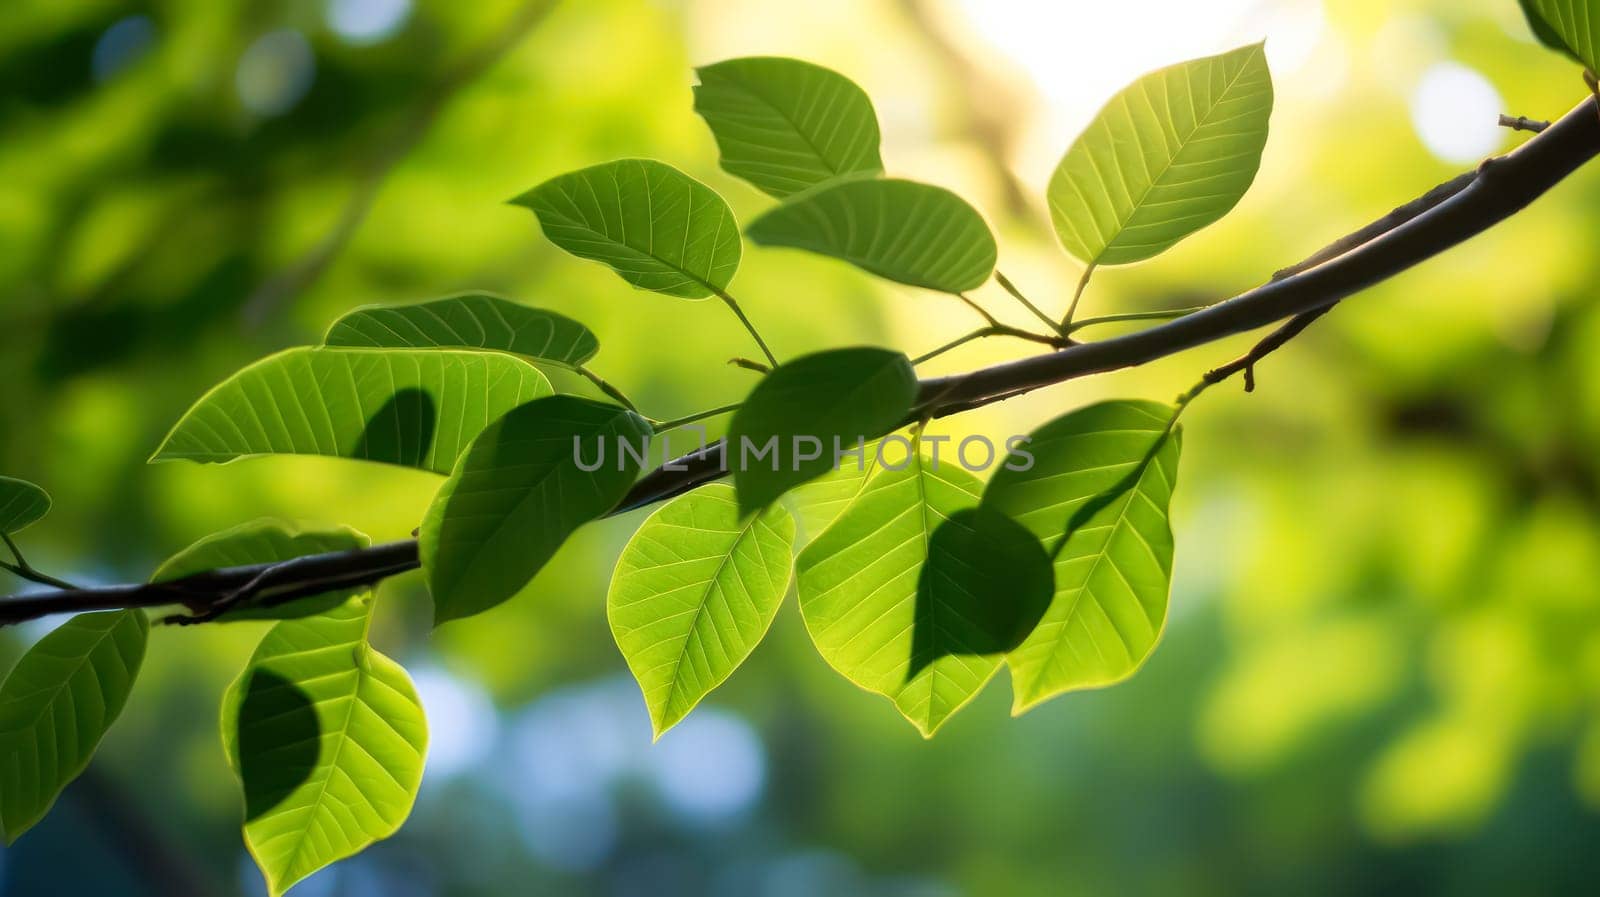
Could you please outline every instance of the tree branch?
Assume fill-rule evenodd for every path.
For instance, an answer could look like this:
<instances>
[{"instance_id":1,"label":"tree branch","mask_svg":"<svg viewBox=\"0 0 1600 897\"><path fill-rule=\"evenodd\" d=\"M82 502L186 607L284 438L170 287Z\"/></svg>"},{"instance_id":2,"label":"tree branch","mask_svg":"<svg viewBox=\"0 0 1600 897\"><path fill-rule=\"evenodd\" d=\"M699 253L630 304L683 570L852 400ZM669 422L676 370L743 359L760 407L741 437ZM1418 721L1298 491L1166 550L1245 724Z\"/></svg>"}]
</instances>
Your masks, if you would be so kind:
<instances>
[{"instance_id":1,"label":"tree branch","mask_svg":"<svg viewBox=\"0 0 1600 897\"><path fill-rule=\"evenodd\" d=\"M1140 365L1213 341L1282 321L1286 322L1243 357L1208 373L1198 389L1248 369L1342 299L1401 273L1465 241L1517 213L1600 152L1600 97L1592 97L1521 147L1443 185L1277 274L1266 284L1196 312L1132 334L1070 346L1057 351L954 376L923 380L911 421L954 414L1079 377ZM240 605L285 601L327 590L371 584L418 566L416 541L408 540L361 550L309 556L296 562L289 578L269 564L214 570L166 583L73 590L0 599L0 626L55 613L182 604L198 615L229 596ZM718 441L645 475L611 514L617 514L662 501L723 476L724 442ZM260 593L249 592L253 582L263 584Z\"/></svg>"}]
</instances>

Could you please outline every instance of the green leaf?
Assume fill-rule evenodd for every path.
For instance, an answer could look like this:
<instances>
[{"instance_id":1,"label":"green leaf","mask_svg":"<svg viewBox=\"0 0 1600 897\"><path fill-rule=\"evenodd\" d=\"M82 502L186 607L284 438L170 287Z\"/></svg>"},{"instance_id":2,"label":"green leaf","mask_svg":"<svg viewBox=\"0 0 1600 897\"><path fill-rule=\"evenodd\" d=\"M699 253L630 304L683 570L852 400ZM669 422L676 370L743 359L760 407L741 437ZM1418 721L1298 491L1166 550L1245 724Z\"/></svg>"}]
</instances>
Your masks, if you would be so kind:
<instances>
[{"instance_id":1,"label":"green leaf","mask_svg":"<svg viewBox=\"0 0 1600 897\"><path fill-rule=\"evenodd\" d=\"M872 439L903 424L917 396L917 379L908 359L903 354L884 349L862 347L831 350L804 356L775 368L756 386L732 418L728 436L729 459L743 511L763 508L792 488L834 468L834 449L846 449L865 439ZM803 458L814 450L818 457Z\"/></svg>"},{"instance_id":2,"label":"green leaf","mask_svg":"<svg viewBox=\"0 0 1600 897\"><path fill-rule=\"evenodd\" d=\"M79 614L45 636L23 655L0 688L0 818L9 845L44 817L64 788L84 771L101 739L123 709L143 659L149 625L142 610L127 610Z\"/></svg>"},{"instance_id":3,"label":"green leaf","mask_svg":"<svg viewBox=\"0 0 1600 897\"><path fill-rule=\"evenodd\" d=\"M633 536L619 558L607 597L607 614L614 637L642 690L657 737L677 723L741 664L768 631L789 584L794 528L792 517L779 506L741 520L732 486L712 483L675 499L653 513Z\"/></svg>"},{"instance_id":4,"label":"green leaf","mask_svg":"<svg viewBox=\"0 0 1600 897\"><path fill-rule=\"evenodd\" d=\"M862 458L858 460L853 454L841 458L836 468L787 492L783 499L800 523L802 539L808 540L822 533L864 491L872 476L879 468L877 454L880 442L875 440L862 445ZM892 461L897 457L891 454L888 459Z\"/></svg>"},{"instance_id":5,"label":"green leaf","mask_svg":"<svg viewBox=\"0 0 1600 897\"><path fill-rule=\"evenodd\" d=\"M275 354L246 368L206 393L179 421L151 461L188 460L214 464L262 454L307 454L362 459L449 473L463 448L489 423L516 406L553 392L547 378L528 362L501 354L461 351L298 348Z\"/></svg>"},{"instance_id":6,"label":"green leaf","mask_svg":"<svg viewBox=\"0 0 1600 897\"><path fill-rule=\"evenodd\" d=\"M1152 402L1114 401L1097 404L1062 416L1034 432L1025 449L1034 459L1025 471L1021 454L1008 459L990 481L982 501L1026 526L1051 551L1055 568L1055 594L1037 629L1006 659L1013 676L1015 714L1064 691L1112 684L1133 674L1154 649L1166 621L1174 544L1167 514L1178 468L1180 435L1163 438L1174 409Z\"/></svg>"},{"instance_id":7,"label":"green leaf","mask_svg":"<svg viewBox=\"0 0 1600 897\"><path fill-rule=\"evenodd\" d=\"M689 299L705 298L726 288L738 267L742 250L736 220L724 200L711 189L669 165L652 160L626 159L585 168L553 178L512 200L534 211L548 240L575 256L606 264L634 287Z\"/></svg>"},{"instance_id":8,"label":"green leaf","mask_svg":"<svg viewBox=\"0 0 1600 897\"><path fill-rule=\"evenodd\" d=\"M1255 44L1220 55L1184 62L1143 76L1113 98L1066 153L1050 181L1047 197L1057 234L1066 250L1090 265L1128 264L1155 256L1196 231L1220 219L1238 203L1253 182L1267 138L1274 91L1262 45Z\"/></svg>"},{"instance_id":9,"label":"green leaf","mask_svg":"<svg viewBox=\"0 0 1600 897\"><path fill-rule=\"evenodd\" d=\"M245 806L244 839L274 897L307 876L396 832L410 812L422 777L428 730L421 703L405 670L367 644L372 600L369 592L319 616L277 623L266 633L247 666L223 696L221 733L226 756L241 782Z\"/></svg>"},{"instance_id":10,"label":"green leaf","mask_svg":"<svg viewBox=\"0 0 1600 897\"><path fill-rule=\"evenodd\" d=\"M612 405L562 394L520 406L489 427L477 439L434 499L420 530L421 559L434 600L436 625L482 612L510 598L531 580L576 528L611 511L631 487L641 467L652 429L640 416ZM637 455L619 450L624 441Z\"/></svg>"},{"instance_id":11,"label":"green leaf","mask_svg":"<svg viewBox=\"0 0 1600 897\"><path fill-rule=\"evenodd\" d=\"M284 562L300 556L360 549L371 544L366 535L348 527L334 527L326 529L303 529L277 520L263 519L242 524L205 537L169 558L151 577L152 582L170 581L214 569ZM318 595L303 596L279 605L243 605L218 617L219 622L260 619L291 619L324 612L343 603L358 591L347 589Z\"/></svg>"},{"instance_id":12,"label":"green leaf","mask_svg":"<svg viewBox=\"0 0 1600 897\"><path fill-rule=\"evenodd\" d=\"M907 180L852 177L828 182L792 197L752 222L746 233L757 244L801 249L840 259L879 276L905 284L954 293L977 288L990 278L996 263L997 249L994 237L980 214L960 197L942 188Z\"/></svg>"},{"instance_id":13,"label":"green leaf","mask_svg":"<svg viewBox=\"0 0 1600 897\"><path fill-rule=\"evenodd\" d=\"M859 86L835 71L796 59L773 57L751 57L724 61L697 69L700 83L694 87L694 110L707 122L720 148L722 168L779 200L841 174L883 172L879 149L879 125L869 97Z\"/></svg>"},{"instance_id":14,"label":"green leaf","mask_svg":"<svg viewBox=\"0 0 1600 897\"><path fill-rule=\"evenodd\" d=\"M1600 6L1592 0L1519 0L1528 22L1536 37L1546 46L1559 51L1586 66L1591 73L1600 70L1597 60L1600 56Z\"/></svg>"},{"instance_id":15,"label":"green leaf","mask_svg":"<svg viewBox=\"0 0 1600 897\"><path fill-rule=\"evenodd\" d=\"M20 531L45 516L51 506L51 499L44 489L30 482L0 475L0 534L10 535Z\"/></svg>"},{"instance_id":16,"label":"green leaf","mask_svg":"<svg viewBox=\"0 0 1600 897\"><path fill-rule=\"evenodd\" d=\"M827 663L857 685L890 698L899 711L927 737L977 694L1037 620L1050 596L1050 562L1036 538L1001 513L978 505L982 483L954 463L917 455L898 470L883 468L851 506L801 553L797 564L800 609L808 631Z\"/></svg>"},{"instance_id":17,"label":"green leaf","mask_svg":"<svg viewBox=\"0 0 1600 897\"><path fill-rule=\"evenodd\" d=\"M564 316L485 293L467 293L409 305L375 305L356 309L335 322L324 341L329 346L380 348L452 348L502 351L568 367L579 366L594 356L599 348L598 338L584 325Z\"/></svg>"}]
</instances>

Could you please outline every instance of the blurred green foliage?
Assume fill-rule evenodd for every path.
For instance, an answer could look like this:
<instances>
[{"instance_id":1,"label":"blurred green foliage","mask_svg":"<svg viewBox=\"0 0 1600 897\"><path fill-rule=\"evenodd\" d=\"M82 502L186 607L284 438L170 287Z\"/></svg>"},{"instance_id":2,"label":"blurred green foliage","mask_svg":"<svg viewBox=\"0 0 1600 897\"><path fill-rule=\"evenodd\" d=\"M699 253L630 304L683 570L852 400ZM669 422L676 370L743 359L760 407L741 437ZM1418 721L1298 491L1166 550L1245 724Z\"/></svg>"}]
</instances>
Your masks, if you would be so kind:
<instances>
[{"instance_id":1,"label":"blurred green foliage","mask_svg":"<svg viewBox=\"0 0 1600 897\"><path fill-rule=\"evenodd\" d=\"M1190 410L1174 522L1178 545L1171 625L1150 664L1126 685L1058 700L1012 722L998 687L929 743L819 662L791 602L747 665L658 745L603 619L608 574L639 513L584 529L516 601L429 636L430 605L415 575L384 586L373 642L417 674L436 740L421 801L399 836L303 886L304 893L877 894L1559 892L1591 887L1600 790L1600 266L1600 174L1590 171L1471 245L1349 301L1264 365L1255 394L1216 389ZM1100 273L1083 306L1091 314L1196 304L1233 293L1464 168L1433 156L1413 97L1442 63L1479 72L1504 103L1451 110L1470 129L1487 111L1555 118L1585 94L1569 63L1533 43L1513 0L1288 0L1215 3L1211 33L1168 20L1203 4L1127 3L1134 21L1067 4L716 0L568 0L516 42L503 39L531 9L518 3L11 0L0 17L0 472L45 484L56 507L23 541L35 565L78 581L136 581L195 538L261 516L352 525L383 541L409 534L439 481L426 474L317 458L272 458L221 467L143 463L173 422L206 387L270 351L316 341L332 319L359 305L487 289L578 318L601 337L593 367L659 418L739 399L753 377L722 362L749 339L722 309L629 290L604 269L565 258L508 199L555 174L618 157L657 157L714 186L747 223L770 201L717 169L715 143L691 110L692 66L759 52L804 57L851 75L879 105L887 171L951 187L982 209L1001 236L1000 268L1058 313L1079 271L1056 247L1039 200L1052 163L1097 104L1061 109L1052 79L971 22L1008 17L1062 42L1061 70L1083 79L1152 43L1172 62L1261 37L1305 51L1274 73L1279 101L1259 180L1233 216L1151 264ZM0 855L3 893L164 894L181 874L224 894L260 888L238 843L239 804L215 732L216 705L262 630L244 623L154 632L144 675L90 773L24 842ZM732 287L780 356L857 343L921 352L971 329L971 313L950 298L885 284L824 258L750 248ZM1016 433L1096 397L1169 398L1239 346L1221 345L940 422L944 433ZM949 373L1014 355L1019 347L979 343L928 366ZM357 25L392 7L400 11L390 33L366 34ZM975 112L966 83L1000 85ZM6 633L8 658L43 630ZM977 299L1012 314L992 284Z\"/></svg>"}]
</instances>

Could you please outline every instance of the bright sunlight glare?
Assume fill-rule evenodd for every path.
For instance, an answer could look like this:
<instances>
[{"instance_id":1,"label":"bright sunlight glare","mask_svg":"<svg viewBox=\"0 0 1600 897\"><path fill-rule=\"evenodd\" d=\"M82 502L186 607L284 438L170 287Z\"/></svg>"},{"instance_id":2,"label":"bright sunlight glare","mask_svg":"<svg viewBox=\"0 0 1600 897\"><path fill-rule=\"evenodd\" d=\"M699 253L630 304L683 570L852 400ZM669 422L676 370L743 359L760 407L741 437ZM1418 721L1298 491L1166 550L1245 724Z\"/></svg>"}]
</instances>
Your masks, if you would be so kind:
<instances>
[{"instance_id":1,"label":"bright sunlight glare","mask_svg":"<svg viewBox=\"0 0 1600 897\"><path fill-rule=\"evenodd\" d=\"M1144 73L1185 60L1219 53L1263 39L1275 76L1288 75L1306 64L1326 32L1322 0L1130 0L1108 4L1057 3L1044 4L1027 0L959 0L962 17L995 52L1022 69L1041 98L1041 119L1024 165L1031 167L1033 150L1048 147L1056 157L1112 95Z\"/></svg>"},{"instance_id":2,"label":"bright sunlight glare","mask_svg":"<svg viewBox=\"0 0 1600 897\"><path fill-rule=\"evenodd\" d=\"M1457 63L1441 62L1430 67L1423 75L1412 97L1411 108L1412 120L1419 137L1430 152L1441 160L1454 163L1472 162L1493 153L1501 146L1505 133L1497 124L1498 114L1504 109L1501 97L1491 83L1477 71Z\"/></svg>"}]
</instances>

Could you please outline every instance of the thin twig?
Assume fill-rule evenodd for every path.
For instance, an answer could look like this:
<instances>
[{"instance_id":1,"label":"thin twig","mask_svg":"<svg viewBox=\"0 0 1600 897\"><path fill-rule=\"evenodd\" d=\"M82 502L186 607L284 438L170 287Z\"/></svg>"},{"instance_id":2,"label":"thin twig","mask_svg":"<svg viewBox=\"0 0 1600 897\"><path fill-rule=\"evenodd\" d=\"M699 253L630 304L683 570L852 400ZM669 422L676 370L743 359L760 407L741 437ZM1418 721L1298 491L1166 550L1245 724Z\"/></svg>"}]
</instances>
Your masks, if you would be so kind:
<instances>
[{"instance_id":1,"label":"thin twig","mask_svg":"<svg viewBox=\"0 0 1600 897\"><path fill-rule=\"evenodd\" d=\"M1001 326L1000 322L989 312L970 297L962 292L955 292L954 295L975 311L991 326L996 327Z\"/></svg>"},{"instance_id":2,"label":"thin twig","mask_svg":"<svg viewBox=\"0 0 1600 897\"><path fill-rule=\"evenodd\" d=\"M1065 335L1064 330L1060 324L1046 314L1026 297L1014 284L1010 279L997 269L994 276L999 285L1047 326L1057 333Z\"/></svg>"},{"instance_id":3,"label":"thin twig","mask_svg":"<svg viewBox=\"0 0 1600 897\"><path fill-rule=\"evenodd\" d=\"M1255 390L1254 369L1256 364L1306 329L1309 325L1332 309L1333 304L1295 316L1254 345L1250 350L1236 359L1207 372L1196 385L1180 397L1179 404L1183 406L1210 387L1242 372L1244 376L1244 388L1247 393Z\"/></svg>"},{"instance_id":4,"label":"thin twig","mask_svg":"<svg viewBox=\"0 0 1600 897\"><path fill-rule=\"evenodd\" d=\"M1525 131L1539 134L1550 126L1550 122L1530 119L1524 116L1513 117L1502 113L1498 119L1499 126L1515 131Z\"/></svg>"},{"instance_id":5,"label":"thin twig","mask_svg":"<svg viewBox=\"0 0 1600 897\"><path fill-rule=\"evenodd\" d=\"M669 430L712 417L733 412L740 408L743 403L732 403L681 417L652 423L653 431L658 434Z\"/></svg>"},{"instance_id":6,"label":"thin twig","mask_svg":"<svg viewBox=\"0 0 1600 897\"><path fill-rule=\"evenodd\" d=\"M1017 338L1042 344L1056 348L1062 348L1065 344L1064 338L1039 334L1002 324L996 324L972 331L950 342L912 360L914 365L925 362L974 340L994 336L1003 336Z\"/></svg>"},{"instance_id":7,"label":"thin twig","mask_svg":"<svg viewBox=\"0 0 1600 897\"><path fill-rule=\"evenodd\" d=\"M713 293L734 313L758 345L771 367L778 367L778 361L758 331L733 296L723 289L712 288Z\"/></svg>"},{"instance_id":8,"label":"thin twig","mask_svg":"<svg viewBox=\"0 0 1600 897\"><path fill-rule=\"evenodd\" d=\"M1074 316L1093 274L1097 266L1091 262L1084 270L1077 284L1064 317L1058 329L1064 333L1071 331Z\"/></svg>"},{"instance_id":9,"label":"thin twig","mask_svg":"<svg viewBox=\"0 0 1600 897\"><path fill-rule=\"evenodd\" d=\"M577 365L571 369L588 380L603 393L617 401L624 407L638 414L638 409L634 404L625 394L585 366Z\"/></svg>"},{"instance_id":10,"label":"thin twig","mask_svg":"<svg viewBox=\"0 0 1600 897\"><path fill-rule=\"evenodd\" d=\"M1202 310L1207 306L1194 306L1183 308L1112 314L1080 319L1072 323L1068 332L1075 332L1086 327L1114 323L1156 320L1169 320Z\"/></svg>"},{"instance_id":11,"label":"thin twig","mask_svg":"<svg viewBox=\"0 0 1600 897\"><path fill-rule=\"evenodd\" d=\"M15 563L0 562L0 567L19 577L41 584L64 590L72 590L78 588L67 581L46 574L31 566L9 534L0 533L0 538L13 556Z\"/></svg>"},{"instance_id":12,"label":"thin twig","mask_svg":"<svg viewBox=\"0 0 1600 897\"><path fill-rule=\"evenodd\" d=\"M736 357L729 359L727 363L732 366L750 370L762 374L770 373L772 367L757 361L743 357Z\"/></svg>"}]
</instances>

